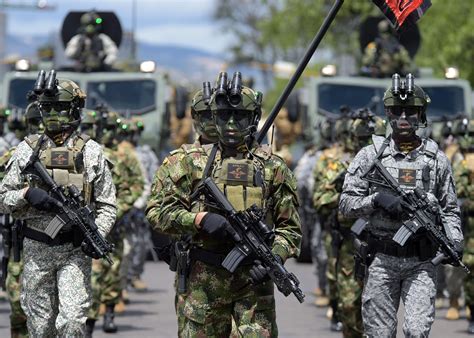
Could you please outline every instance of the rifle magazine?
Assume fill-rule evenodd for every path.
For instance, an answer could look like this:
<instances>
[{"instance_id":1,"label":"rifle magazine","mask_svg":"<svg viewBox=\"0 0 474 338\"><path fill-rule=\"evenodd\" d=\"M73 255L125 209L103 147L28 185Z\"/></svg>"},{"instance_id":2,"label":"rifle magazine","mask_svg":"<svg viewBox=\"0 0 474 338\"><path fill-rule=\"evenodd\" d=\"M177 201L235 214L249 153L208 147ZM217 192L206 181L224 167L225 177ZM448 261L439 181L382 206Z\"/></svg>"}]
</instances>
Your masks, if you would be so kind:
<instances>
[{"instance_id":1,"label":"rifle magazine","mask_svg":"<svg viewBox=\"0 0 474 338\"><path fill-rule=\"evenodd\" d=\"M247 255L243 252L241 248L237 246L235 246L228 255L227 255L222 263L222 266L230 272L233 273L242 261Z\"/></svg>"},{"instance_id":2,"label":"rifle magazine","mask_svg":"<svg viewBox=\"0 0 474 338\"><path fill-rule=\"evenodd\" d=\"M59 215L56 215L50 222L46 228L44 232L50 237L51 237L53 240L61 229L66 223Z\"/></svg>"}]
</instances>

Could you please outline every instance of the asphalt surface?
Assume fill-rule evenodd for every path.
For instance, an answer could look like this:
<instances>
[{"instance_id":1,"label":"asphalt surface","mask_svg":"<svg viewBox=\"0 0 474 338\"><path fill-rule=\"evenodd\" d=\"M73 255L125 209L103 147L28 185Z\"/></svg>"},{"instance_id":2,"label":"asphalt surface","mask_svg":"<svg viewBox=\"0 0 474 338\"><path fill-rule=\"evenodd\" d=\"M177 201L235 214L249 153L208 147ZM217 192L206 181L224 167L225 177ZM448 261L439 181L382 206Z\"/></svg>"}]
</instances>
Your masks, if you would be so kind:
<instances>
[{"instance_id":1,"label":"asphalt surface","mask_svg":"<svg viewBox=\"0 0 474 338\"><path fill-rule=\"evenodd\" d=\"M149 291L144 293L130 292L131 303L127 307L124 314L117 316L116 321L120 330L115 334L106 334L101 329L102 321L97 322L94 337L138 337L142 338L175 337L177 332L176 319L174 311L174 293L172 286L174 275L168 269L167 265L163 263L147 262L144 278L149 287ZM325 317L326 309L318 308L313 305L314 297L311 292L316 284L312 266L308 264L297 263L290 260L286 265L288 269L296 274L301 282L301 288L306 294L305 302L301 305L292 294L286 298L277 291L277 318L281 337L341 337L341 333L334 333L329 330L329 322ZM455 321L444 320L446 309L437 310L437 316L430 337L469 337L466 332L467 324L464 311L461 312L462 319ZM0 337L9 337L9 305L5 302L0 302ZM400 323L397 338L403 336ZM400 309L399 317L401 323L403 317L403 309Z\"/></svg>"}]
</instances>

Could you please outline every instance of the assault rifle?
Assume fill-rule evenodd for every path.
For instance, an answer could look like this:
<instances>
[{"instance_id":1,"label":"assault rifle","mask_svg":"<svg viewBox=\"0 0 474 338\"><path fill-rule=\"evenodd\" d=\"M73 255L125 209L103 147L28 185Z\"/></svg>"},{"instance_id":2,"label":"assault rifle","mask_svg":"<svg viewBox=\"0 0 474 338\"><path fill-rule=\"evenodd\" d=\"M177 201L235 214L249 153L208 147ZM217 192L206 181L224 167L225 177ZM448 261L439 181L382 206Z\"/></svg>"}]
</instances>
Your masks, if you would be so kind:
<instances>
[{"instance_id":1,"label":"assault rifle","mask_svg":"<svg viewBox=\"0 0 474 338\"><path fill-rule=\"evenodd\" d=\"M38 145L29 160L29 161L23 170L23 174L30 174L38 177L48 188L53 197L60 201L62 204L57 213L44 232L50 237L54 239L62 227L67 224L77 227L83 236L87 244L96 252L99 257L106 259L111 266L113 262L109 255L114 250L114 245L108 242L100 233L94 219L93 211L89 206L85 204L80 192L74 184L67 187L68 195L65 194L64 188L60 187L51 177L44 166L39 160L38 155L40 147Z\"/></svg>"},{"instance_id":2,"label":"assault rifle","mask_svg":"<svg viewBox=\"0 0 474 338\"><path fill-rule=\"evenodd\" d=\"M225 196L217 186L212 179L207 177L199 188L206 198L207 204L222 211L230 225L226 230L232 237L235 243L235 246L222 262L222 266L230 272L233 273L245 257L251 255L262 262L262 265L267 268L268 274L279 290L287 297L292 292L301 304L304 300L304 295L302 291L299 287L299 282L295 275L287 271L279 258L272 252L269 243L273 242L274 234L262 221L263 213L255 205L244 211L236 211Z\"/></svg>"},{"instance_id":3,"label":"assault rifle","mask_svg":"<svg viewBox=\"0 0 474 338\"><path fill-rule=\"evenodd\" d=\"M432 264L437 265L448 257L464 269L467 273L471 273L467 267L456 252L453 244L436 224L436 219L438 219L439 209L438 205L429 201L427 194L421 188L415 188L413 191L405 192L382 164L379 159L375 159L374 162L367 172L361 177L371 183L391 189L396 195L400 197L404 212L408 217L392 239L402 247L411 236L421 230L425 230L430 239L439 246L442 252L432 259Z\"/></svg>"}]
</instances>

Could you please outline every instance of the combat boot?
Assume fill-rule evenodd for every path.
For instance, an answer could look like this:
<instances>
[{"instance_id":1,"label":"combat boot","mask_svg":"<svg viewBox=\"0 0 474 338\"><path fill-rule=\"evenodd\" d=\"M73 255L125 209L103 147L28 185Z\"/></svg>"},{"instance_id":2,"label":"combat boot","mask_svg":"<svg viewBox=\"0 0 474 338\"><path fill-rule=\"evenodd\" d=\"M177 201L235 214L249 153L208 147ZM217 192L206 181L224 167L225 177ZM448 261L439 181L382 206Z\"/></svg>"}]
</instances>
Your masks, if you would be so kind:
<instances>
[{"instance_id":1,"label":"combat boot","mask_svg":"<svg viewBox=\"0 0 474 338\"><path fill-rule=\"evenodd\" d=\"M446 314L446 319L449 320L458 320L460 316L459 311L459 306L458 299L453 299L451 300L450 301L450 306Z\"/></svg>"},{"instance_id":2,"label":"combat boot","mask_svg":"<svg viewBox=\"0 0 474 338\"><path fill-rule=\"evenodd\" d=\"M145 282L138 277L134 277L131 282L131 285L136 292L144 292L148 290L148 288Z\"/></svg>"},{"instance_id":3,"label":"combat boot","mask_svg":"<svg viewBox=\"0 0 474 338\"><path fill-rule=\"evenodd\" d=\"M469 334L474 334L474 305L471 305L467 308L469 308L470 316L468 316L469 320L468 328L467 330Z\"/></svg>"},{"instance_id":4,"label":"combat boot","mask_svg":"<svg viewBox=\"0 0 474 338\"><path fill-rule=\"evenodd\" d=\"M92 338L92 336L94 329L96 320L94 319L89 319L89 317L86 321L85 338Z\"/></svg>"},{"instance_id":5,"label":"combat boot","mask_svg":"<svg viewBox=\"0 0 474 338\"><path fill-rule=\"evenodd\" d=\"M117 332L117 327L115 323L114 324L114 319L115 315L114 314L114 310L115 304L107 304L106 307L106 311L104 316L103 331L107 333L113 333Z\"/></svg>"}]
</instances>

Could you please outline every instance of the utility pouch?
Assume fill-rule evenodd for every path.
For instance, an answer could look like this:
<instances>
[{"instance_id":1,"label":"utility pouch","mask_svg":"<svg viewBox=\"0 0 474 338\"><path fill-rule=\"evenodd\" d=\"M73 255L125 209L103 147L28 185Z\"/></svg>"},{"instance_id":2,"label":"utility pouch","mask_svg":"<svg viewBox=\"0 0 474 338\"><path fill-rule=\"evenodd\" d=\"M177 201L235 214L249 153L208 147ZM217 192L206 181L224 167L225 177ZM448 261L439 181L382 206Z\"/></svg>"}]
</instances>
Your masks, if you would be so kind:
<instances>
[{"instance_id":1,"label":"utility pouch","mask_svg":"<svg viewBox=\"0 0 474 338\"><path fill-rule=\"evenodd\" d=\"M369 252L369 247L367 243L363 241L356 237L355 237L353 241L354 246L355 250L354 258L355 262L354 273L354 277L359 281L363 282L369 266L372 260L371 254Z\"/></svg>"}]
</instances>

